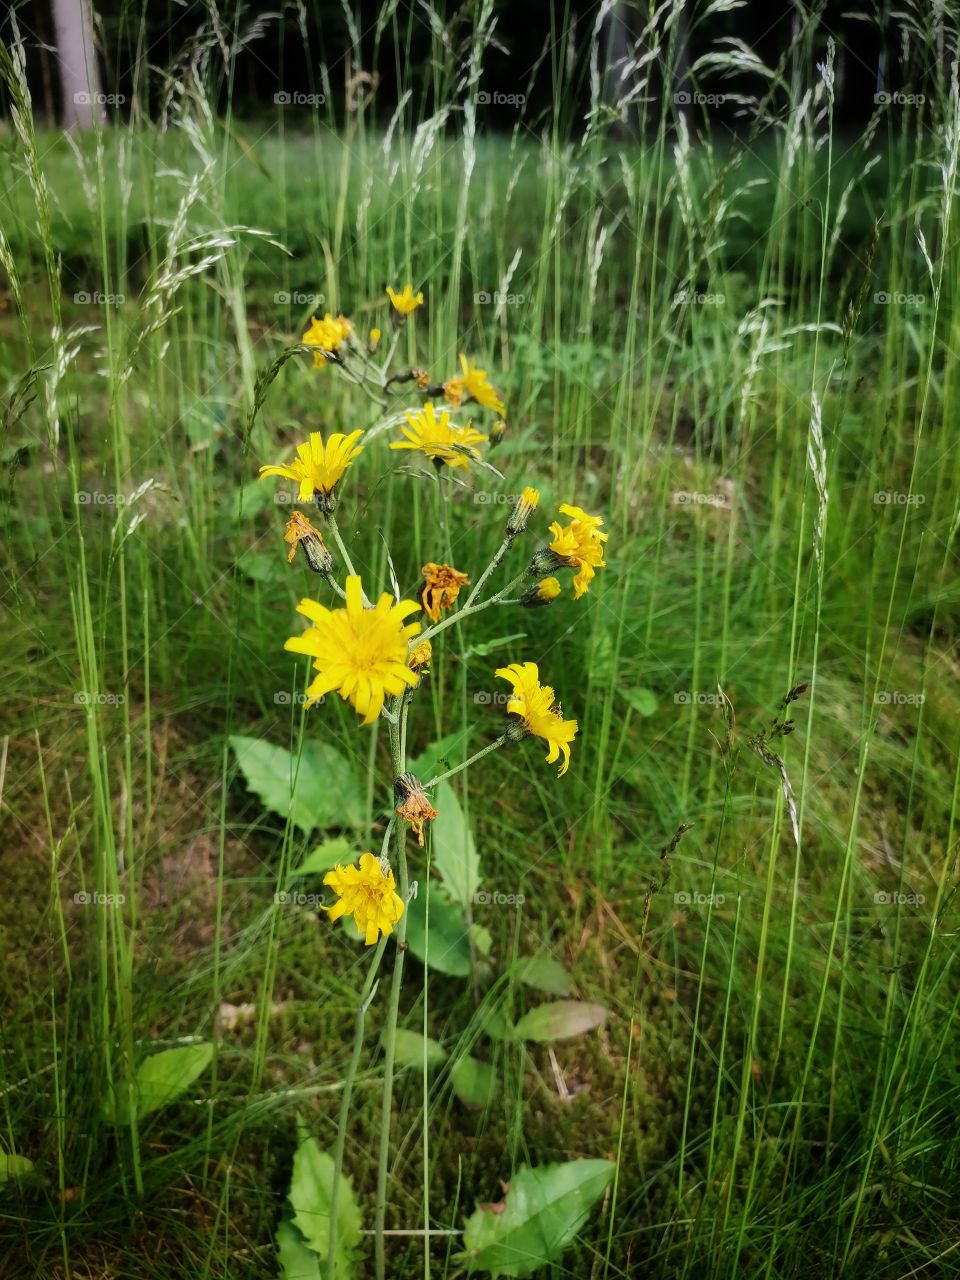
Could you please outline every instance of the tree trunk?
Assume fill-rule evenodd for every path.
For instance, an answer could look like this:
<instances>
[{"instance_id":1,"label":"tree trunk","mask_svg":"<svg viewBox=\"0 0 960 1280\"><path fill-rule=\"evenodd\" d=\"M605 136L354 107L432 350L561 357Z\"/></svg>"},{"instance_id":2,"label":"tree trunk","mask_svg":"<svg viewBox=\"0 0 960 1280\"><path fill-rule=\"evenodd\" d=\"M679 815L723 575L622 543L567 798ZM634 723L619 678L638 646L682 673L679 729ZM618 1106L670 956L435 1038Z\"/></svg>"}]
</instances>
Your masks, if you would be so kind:
<instances>
[{"instance_id":1,"label":"tree trunk","mask_svg":"<svg viewBox=\"0 0 960 1280\"><path fill-rule=\"evenodd\" d=\"M104 117L104 105L97 66L93 35L93 26L89 0L53 0L52 6L56 40L57 58L62 96L62 121L65 128L88 128Z\"/></svg>"}]
</instances>

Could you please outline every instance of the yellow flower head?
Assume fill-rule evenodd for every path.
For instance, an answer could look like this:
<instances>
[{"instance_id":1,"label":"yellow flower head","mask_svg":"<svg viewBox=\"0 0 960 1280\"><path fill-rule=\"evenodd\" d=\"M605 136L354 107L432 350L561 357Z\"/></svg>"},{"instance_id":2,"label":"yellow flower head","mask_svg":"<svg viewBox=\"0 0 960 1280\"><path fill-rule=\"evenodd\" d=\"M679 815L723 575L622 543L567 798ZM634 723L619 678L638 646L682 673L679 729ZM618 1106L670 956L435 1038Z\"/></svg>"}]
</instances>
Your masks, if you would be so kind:
<instances>
[{"instance_id":1,"label":"yellow flower head","mask_svg":"<svg viewBox=\"0 0 960 1280\"><path fill-rule=\"evenodd\" d=\"M352 325L342 314L335 319L328 311L322 320L312 317L310 326L302 337L302 344L317 348L313 354L313 368L320 368L326 364L328 355L335 353L352 331Z\"/></svg>"},{"instance_id":2,"label":"yellow flower head","mask_svg":"<svg viewBox=\"0 0 960 1280\"><path fill-rule=\"evenodd\" d=\"M435 820L439 811L432 806L421 784L413 773L404 773L397 778L395 784L396 813L410 824L421 848L425 845L423 830L425 822Z\"/></svg>"},{"instance_id":3,"label":"yellow flower head","mask_svg":"<svg viewBox=\"0 0 960 1280\"><path fill-rule=\"evenodd\" d=\"M531 516L539 504L540 494L539 490L526 485L515 503L507 521L506 530L508 535L515 536L525 529Z\"/></svg>"},{"instance_id":4,"label":"yellow flower head","mask_svg":"<svg viewBox=\"0 0 960 1280\"><path fill-rule=\"evenodd\" d=\"M344 916L352 916L367 946L375 945L381 933L389 936L404 913L404 903L396 892L396 884L392 870L383 868L379 860L370 852L361 853L358 866L338 865L324 876L323 883L337 893L338 901L329 907L323 907L332 922Z\"/></svg>"},{"instance_id":5,"label":"yellow flower head","mask_svg":"<svg viewBox=\"0 0 960 1280\"><path fill-rule=\"evenodd\" d=\"M520 598L520 603L529 608L542 607L553 603L562 594L562 588L558 579L554 577L547 577L526 590Z\"/></svg>"},{"instance_id":6,"label":"yellow flower head","mask_svg":"<svg viewBox=\"0 0 960 1280\"><path fill-rule=\"evenodd\" d=\"M498 414L504 414L504 403L498 392L490 383L486 371L477 368L475 359L467 360L466 354L461 354L459 358L462 374L452 378L443 384L445 398L454 408L458 408L463 398L471 398L484 407Z\"/></svg>"},{"instance_id":7,"label":"yellow flower head","mask_svg":"<svg viewBox=\"0 0 960 1280\"><path fill-rule=\"evenodd\" d=\"M288 563L292 563L298 547L302 547L306 559L311 569L325 575L332 571L333 559L323 540L321 533L313 525L307 517L298 511L294 511L285 528L284 541L289 544Z\"/></svg>"},{"instance_id":8,"label":"yellow flower head","mask_svg":"<svg viewBox=\"0 0 960 1280\"><path fill-rule=\"evenodd\" d=\"M437 415L431 402L427 402L422 410L405 412L407 424L403 429L405 440L390 443L391 449L414 449L422 452L439 466L444 463L451 467L467 467L470 461L479 460L478 446L486 442L486 437L470 426L463 427L450 423L450 414L445 410Z\"/></svg>"},{"instance_id":9,"label":"yellow flower head","mask_svg":"<svg viewBox=\"0 0 960 1280\"><path fill-rule=\"evenodd\" d=\"M438 564L431 562L422 567L423 582L420 597L423 608L430 620L435 623L439 620L442 612L454 603L462 587L470 583L467 575L446 564Z\"/></svg>"},{"instance_id":10,"label":"yellow flower head","mask_svg":"<svg viewBox=\"0 0 960 1280\"><path fill-rule=\"evenodd\" d=\"M408 641L420 631L420 623L405 624L405 619L420 608L414 601L395 602L392 595L384 592L374 608L364 608L360 576L349 576L346 581L346 607L330 610L308 598L301 601L297 610L313 623L303 634L286 640L285 649L312 657L317 675L307 689L308 705L335 690L364 717L363 724L371 724L380 713L387 695L398 695L405 687L417 684L417 677L408 664Z\"/></svg>"},{"instance_id":11,"label":"yellow flower head","mask_svg":"<svg viewBox=\"0 0 960 1280\"><path fill-rule=\"evenodd\" d=\"M382 334L380 329L375 327L370 330L369 339L369 350L372 352L376 350L380 342Z\"/></svg>"},{"instance_id":12,"label":"yellow flower head","mask_svg":"<svg viewBox=\"0 0 960 1280\"><path fill-rule=\"evenodd\" d=\"M356 444L363 432L359 429L347 435L334 432L325 443L320 432L311 432L307 442L297 447L297 460L290 464L261 466L260 478L274 475L299 481L298 501L308 501L315 497L329 498L348 467L362 451L363 447Z\"/></svg>"},{"instance_id":13,"label":"yellow flower head","mask_svg":"<svg viewBox=\"0 0 960 1280\"><path fill-rule=\"evenodd\" d=\"M432 646L430 640L423 640L413 646L409 654L408 664L411 669L420 675L429 674L430 664L432 657Z\"/></svg>"},{"instance_id":14,"label":"yellow flower head","mask_svg":"<svg viewBox=\"0 0 960 1280\"><path fill-rule=\"evenodd\" d=\"M549 545L549 549L569 566L579 569L573 580L575 598L580 598L588 589L597 567L604 567L603 546L609 535L598 531L603 522L601 517L589 515L580 508L562 503L559 509L562 514L571 517L571 523L563 529L557 520L549 526L554 539Z\"/></svg>"},{"instance_id":15,"label":"yellow flower head","mask_svg":"<svg viewBox=\"0 0 960 1280\"><path fill-rule=\"evenodd\" d=\"M392 287L388 286L386 291L394 308L401 316L405 317L409 315L424 302L423 292L418 292L415 296L411 284L406 284L401 292L396 292Z\"/></svg>"},{"instance_id":16,"label":"yellow flower head","mask_svg":"<svg viewBox=\"0 0 960 1280\"><path fill-rule=\"evenodd\" d=\"M514 692L507 704L507 713L519 717L520 736L529 733L542 738L550 747L545 761L552 763L562 755L563 759L558 776L563 775L569 767L570 745L578 732L577 720L564 720L553 689L540 684L537 663L526 662L522 664L515 663L496 670L496 676L512 683Z\"/></svg>"}]
</instances>

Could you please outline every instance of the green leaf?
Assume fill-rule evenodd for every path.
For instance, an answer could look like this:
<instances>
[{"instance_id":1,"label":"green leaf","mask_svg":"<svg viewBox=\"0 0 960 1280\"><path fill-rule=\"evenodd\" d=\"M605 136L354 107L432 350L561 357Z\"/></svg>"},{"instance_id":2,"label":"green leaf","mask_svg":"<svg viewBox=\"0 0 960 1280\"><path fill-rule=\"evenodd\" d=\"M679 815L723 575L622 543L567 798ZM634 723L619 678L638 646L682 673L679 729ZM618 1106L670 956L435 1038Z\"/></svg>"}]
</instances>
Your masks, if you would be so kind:
<instances>
[{"instance_id":1,"label":"green leaf","mask_svg":"<svg viewBox=\"0 0 960 1280\"><path fill-rule=\"evenodd\" d=\"M434 801L438 814L432 825L432 861L444 882L448 894L454 901L464 904L471 903L481 881L478 856L473 835L469 827L458 797L448 782L442 782L436 789Z\"/></svg>"},{"instance_id":2,"label":"green leaf","mask_svg":"<svg viewBox=\"0 0 960 1280\"><path fill-rule=\"evenodd\" d=\"M304 741L298 771L296 755L284 748L257 738L234 735L229 738L247 785L257 794L265 808L283 818L289 816L292 822L305 833L336 826L360 827L363 823L364 807L363 791L354 766L328 743L311 740Z\"/></svg>"},{"instance_id":3,"label":"green leaf","mask_svg":"<svg viewBox=\"0 0 960 1280\"><path fill-rule=\"evenodd\" d=\"M561 997L570 995L572 987L572 979L565 967L553 957L548 955L540 955L518 962L517 975L522 982L536 989Z\"/></svg>"},{"instance_id":4,"label":"green leaf","mask_svg":"<svg viewBox=\"0 0 960 1280\"><path fill-rule=\"evenodd\" d=\"M356 861L356 852L352 843L344 837L338 836L324 841L313 849L299 866L291 872L292 876L305 876L325 872L337 865L349 863Z\"/></svg>"},{"instance_id":5,"label":"green leaf","mask_svg":"<svg viewBox=\"0 0 960 1280\"><path fill-rule=\"evenodd\" d=\"M539 1006L531 1010L518 1021L515 1030L517 1037L538 1042L547 1042L581 1035L601 1025L606 1020L607 1010L599 1004L576 1001L560 1000Z\"/></svg>"},{"instance_id":6,"label":"green leaf","mask_svg":"<svg viewBox=\"0 0 960 1280\"><path fill-rule=\"evenodd\" d=\"M34 1167L33 1162L26 1157L13 1153L6 1153L0 1152L0 1184L14 1180L31 1172Z\"/></svg>"},{"instance_id":7,"label":"green leaf","mask_svg":"<svg viewBox=\"0 0 960 1280\"><path fill-rule=\"evenodd\" d=\"M633 710L643 717L650 717L656 713L658 705L655 693L647 688L627 689L620 688L621 694Z\"/></svg>"},{"instance_id":8,"label":"green leaf","mask_svg":"<svg viewBox=\"0 0 960 1280\"><path fill-rule=\"evenodd\" d=\"M457 763L464 754L470 733L461 731L446 735L426 748L420 756L408 763L409 770L422 782L428 782L437 774L445 771L446 765L441 766L441 760L450 764Z\"/></svg>"},{"instance_id":9,"label":"green leaf","mask_svg":"<svg viewBox=\"0 0 960 1280\"><path fill-rule=\"evenodd\" d=\"M470 974L470 950L467 926L462 910L450 901L435 882L421 883L417 897L409 903L406 939L410 950L420 961L447 975L463 977Z\"/></svg>"},{"instance_id":10,"label":"green leaf","mask_svg":"<svg viewBox=\"0 0 960 1280\"><path fill-rule=\"evenodd\" d=\"M615 1166L610 1160L582 1160L533 1168L524 1165L511 1180L501 1213L478 1208L467 1222L464 1234L465 1252L456 1258L457 1263L466 1263L471 1271L485 1271L496 1277L528 1277L540 1268L557 1261L585 1223L593 1206L609 1186L614 1176Z\"/></svg>"},{"instance_id":11,"label":"green leaf","mask_svg":"<svg viewBox=\"0 0 960 1280\"><path fill-rule=\"evenodd\" d=\"M458 1098L468 1106L482 1107L492 1103L496 1090L496 1073L491 1065L466 1055L458 1060L451 1070L451 1082Z\"/></svg>"},{"instance_id":12,"label":"green leaf","mask_svg":"<svg viewBox=\"0 0 960 1280\"><path fill-rule=\"evenodd\" d=\"M155 1053L140 1063L135 1076L136 1114L138 1120L167 1105L185 1092L210 1065L213 1055L213 1045L207 1042L174 1047ZM129 1124L133 1121L126 1085L121 1082L106 1100L104 1110L106 1118L117 1124Z\"/></svg>"},{"instance_id":13,"label":"green leaf","mask_svg":"<svg viewBox=\"0 0 960 1280\"><path fill-rule=\"evenodd\" d=\"M527 633L521 632L479 643L468 646L467 657L485 657L507 646L517 640L526 638Z\"/></svg>"},{"instance_id":14,"label":"green leaf","mask_svg":"<svg viewBox=\"0 0 960 1280\"><path fill-rule=\"evenodd\" d=\"M289 1197L294 1213L294 1223L302 1235L307 1246L320 1256L323 1280L348 1280L356 1274L356 1253L361 1237L361 1214L349 1178L341 1176L338 1196L335 1277L326 1277L326 1264L329 1245L330 1206L335 1166L332 1157L320 1148L314 1138L308 1136L297 1149L294 1158Z\"/></svg>"},{"instance_id":15,"label":"green leaf","mask_svg":"<svg viewBox=\"0 0 960 1280\"><path fill-rule=\"evenodd\" d=\"M412 1030L398 1028L396 1032L396 1059L400 1064L423 1068L425 1060L428 1067L438 1065L445 1061L447 1056L446 1050L435 1040Z\"/></svg>"},{"instance_id":16,"label":"green leaf","mask_svg":"<svg viewBox=\"0 0 960 1280\"><path fill-rule=\"evenodd\" d=\"M242 574L255 582L266 584L277 582L285 577L287 568L284 555L248 549L237 558L237 566Z\"/></svg>"},{"instance_id":17,"label":"green leaf","mask_svg":"<svg viewBox=\"0 0 960 1280\"><path fill-rule=\"evenodd\" d=\"M299 1231L289 1219L283 1219L277 1229L276 1238L279 1266L278 1280L324 1280L319 1257L308 1247Z\"/></svg>"},{"instance_id":18,"label":"green leaf","mask_svg":"<svg viewBox=\"0 0 960 1280\"><path fill-rule=\"evenodd\" d=\"M486 1035L495 1040L505 1042L517 1040L516 1028L502 1004L485 1011L481 1015L483 1029Z\"/></svg>"}]
</instances>

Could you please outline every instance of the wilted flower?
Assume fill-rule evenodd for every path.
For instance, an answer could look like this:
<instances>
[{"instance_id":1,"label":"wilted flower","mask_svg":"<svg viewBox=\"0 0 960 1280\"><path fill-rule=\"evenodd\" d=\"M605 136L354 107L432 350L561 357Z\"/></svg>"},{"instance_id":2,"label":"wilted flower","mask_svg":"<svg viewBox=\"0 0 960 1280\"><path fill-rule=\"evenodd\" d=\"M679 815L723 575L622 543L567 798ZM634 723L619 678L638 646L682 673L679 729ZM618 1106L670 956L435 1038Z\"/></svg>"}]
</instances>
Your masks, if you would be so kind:
<instances>
[{"instance_id":1,"label":"wilted flower","mask_svg":"<svg viewBox=\"0 0 960 1280\"><path fill-rule=\"evenodd\" d=\"M431 805L427 796L416 776L411 773L403 773L396 779L395 786L396 813L402 818L410 823L412 829L416 835L420 848L424 846L423 826L425 822L434 820L438 815L438 811Z\"/></svg>"},{"instance_id":2,"label":"wilted flower","mask_svg":"<svg viewBox=\"0 0 960 1280\"><path fill-rule=\"evenodd\" d=\"M317 675L306 691L309 704L335 689L370 724L380 713L387 695L396 695L417 683L417 677L408 665L408 641L420 631L420 623L405 623L405 619L419 608L413 600L394 603L393 595L384 592L374 608L364 608L360 576L349 576L345 583L346 607L330 610L309 598L301 600L297 610L313 623L302 635L287 639L285 649L312 657Z\"/></svg>"},{"instance_id":3,"label":"wilted flower","mask_svg":"<svg viewBox=\"0 0 960 1280\"><path fill-rule=\"evenodd\" d=\"M551 764L562 755L564 759L558 772L561 777L569 767L570 745L578 732L577 720L564 720L553 689L540 684L537 664L527 662L497 669L495 675L511 683L514 691L507 704L507 713L517 718L513 736L524 736L529 733L540 737L550 745L546 761Z\"/></svg>"},{"instance_id":4,"label":"wilted flower","mask_svg":"<svg viewBox=\"0 0 960 1280\"><path fill-rule=\"evenodd\" d=\"M299 481L299 501L307 501L315 497L322 510L329 514L335 507L335 489L347 468L362 451L363 447L356 444L363 432L359 429L347 435L335 433L324 443L321 432L310 433L309 440L297 447L297 460L290 464L261 466L260 478L274 475Z\"/></svg>"},{"instance_id":5,"label":"wilted flower","mask_svg":"<svg viewBox=\"0 0 960 1280\"><path fill-rule=\"evenodd\" d=\"M420 598L424 610L432 622L438 622L442 612L454 603L462 587L469 583L469 576L448 565L431 563L422 566L423 584L421 589Z\"/></svg>"},{"instance_id":6,"label":"wilted flower","mask_svg":"<svg viewBox=\"0 0 960 1280\"><path fill-rule=\"evenodd\" d=\"M396 884L392 870L383 868L379 860L370 852L361 853L358 866L338 865L324 876L323 883L337 894L339 900L330 907L323 907L332 922L344 916L352 916L367 946L375 945L381 933L389 936L404 913L404 903L396 892Z\"/></svg>"},{"instance_id":7,"label":"wilted flower","mask_svg":"<svg viewBox=\"0 0 960 1280\"><path fill-rule=\"evenodd\" d=\"M429 674L429 667L432 657L432 646L430 640L423 640L414 645L410 651L408 662L409 667L420 675Z\"/></svg>"},{"instance_id":8,"label":"wilted flower","mask_svg":"<svg viewBox=\"0 0 960 1280\"><path fill-rule=\"evenodd\" d=\"M406 284L401 292L396 292L392 287L388 286L386 291L395 310L403 317L410 315L416 308L423 304L424 299L423 292L418 292L415 296L411 284Z\"/></svg>"},{"instance_id":9,"label":"wilted flower","mask_svg":"<svg viewBox=\"0 0 960 1280\"><path fill-rule=\"evenodd\" d=\"M351 324L342 314L335 319L329 311L321 321L312 316L310 326L301 339L304 344L318 349L313 352L313 368L323 367L327 362L327 358L335 354L341 345L348 337L352 330Z\"/></svg>"},{"instance_id":10,"label":"wilted flower","mask_svg":"<svg viewBox=\"0 0 960 1280\"><path fill-rule=\"evenodd\" d=\"M476 461L480 458L477 446L486 443L486 436L469 426L465 427L450 423L450 413L444 410L437 416L432 402L427 402L422 410L406 412L405 417L408 425L402 429L406 440L391 442L391 449L414 449L423 453L438 465L445 464L451 467L467 467L471 461Z\"/></svg>"},{"instance_id":11,"label":"wilted flower","mask_svg":"<svg viewBox=\"0 0 960 1280\"><path fill-rule=\"evenodd\" d=\"M298 546L302 547L306 560L313 571L327 576L333 568L333 559L323 540L321 533L316 529L305 515L298 511L294 511L285 528L284 541L291 545L287 558L289 563L293 562Z\"/></svg>"}]
</instances>

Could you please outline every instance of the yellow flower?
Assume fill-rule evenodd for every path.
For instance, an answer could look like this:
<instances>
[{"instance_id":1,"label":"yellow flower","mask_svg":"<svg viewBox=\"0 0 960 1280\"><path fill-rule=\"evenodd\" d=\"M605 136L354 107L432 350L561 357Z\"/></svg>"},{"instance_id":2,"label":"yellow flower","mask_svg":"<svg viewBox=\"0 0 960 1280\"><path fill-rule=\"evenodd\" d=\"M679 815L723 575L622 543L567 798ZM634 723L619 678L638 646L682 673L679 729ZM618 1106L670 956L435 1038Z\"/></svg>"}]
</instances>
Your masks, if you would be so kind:
<instances>
[{"instance_id":1,"label":"yellow flower","mask_svg":"<svg viewBox=\"0 0 960 1280\"><path fill-rule=\"evenodd\" d=\"M458 408L463 398L471 398L482 406L500 415L504 412L504 402L494 387L489 383L486 371L477 368L475 360L467 360L466 354L460 354L459 359L462 375L453 377L443 384L445 398L454 408Z\"/></svg>"},{"instance_id":2,"label":"yellow flower","mask_svg":"<svg viewBox=\"0 0 960 1280\"><path fill-rule=\"evenodd\" d=\"M575 720L563 720L560 706L551 687L539 684L538 664L528 662L521 664L516 663L496 670L496 676L512 683L514 692L507 704L507 713L519 717L519 736L529 733L542 738L550 747L545 761L552 764L562 753L563 759L558 775L563 776L569 766L570 751L569 746L577 734L579 723Z\"/></svg>"},{"instance_id":3,"label":"yellow flower","mask_svg":"<svg viewBox=\"0 0 960 1280\"><path fill-rule=\"evenodd\" d=\"M342 314L335 319L328 311L322 320L312 317L310 326L301 339L303 344L317 348L313 354L313 368L323 367L327 361L326 356L335 353L352 331L352 325Z\"/></svg>"},{"instance_id":4,"label":"yellow flower","mask_svg":"<svg viewBox=\"0 0 960 1280\"><path fill-rule=\"evenodd\" d=\"M432 646L430 640L423 640L414 645L410 652L408 664L411 669L421 675L429 674L430 664L432 657Z\"/></svg>"},{"instance_id":5,"label":"yellow flower","mask_svg":"<svg viewBox=\"0 0 960 1280\"><path fill-rule=\"evenodd\" d=\"M364 719L363 724L371 724L380 713L387 695L398 695L405 687L417 684L417 677L408 664L408 641L420 631L420 623L405 624L405 619L420 608L414 601L395 602L391 594L383 593L374 608L364 608L360 576L349 576L346 581L346 608L331 610L308 598L302 600L297 610L314 624L302 634L286 640L285 649L312 657L317 675L307 689L308 705L335 689Z\"/></svg>"},{"instance_id":6,"label":"yellow flower","mask_svg":"<svg viewBox=\"0 0 960 1280\"><path fill-rule=\"evenodd\" d=\"M396 891L396 885L393 870L383 868L379 860L369 851L360 855L358 867L338 865L324 876L323 883L338 895L338 901L330 907L323 907L332 922L346 915L353 917L359 931L363 934L366 946L374 945L382 934L389 936L404 913L404 904Z\"/></svg>"},{"instance_id":7,"label":"yellow flower","mask_svg":"<svg viewBox=\"0 0 960 1280\"><path fill-rule=\"evenodd\" d=\"M558 579L554 577L548 577L527 589L520 598L520 603L526 607L532 608L545 606L554 602L561 594L562 588Z\"/></svg>"},{"instance_id":8,"label":"yellow flower","mask_svg":"<svg viewBox=\"0 0 960 1280\"><path fill-rule=\"evenodd\" d=\"M431 621L435 623L439 621L441 613L454 603L462 587L469 583L469 577L451 566L431 562L422 566L423 584L420 595L420 599L424 610Z\"/></svg>"},{"instance_id":9,"label":"yellow flower","mask_svg":"<svg viewBox=\"0 0 960 1280\"><path fill-rule=\"evenodd\" d=\"M417 837L419 846L424 847L423 829L425 822L435 820L439 813L431 804L421 784L413 773L400 774L396 780L394 789L397 802L396 813L410 823L411 828Z\"/></svg>"},{"instance_id":10,"label":"yellow flower","mask_svg":"<svg viewBox=\"0 0 960 1280\"><path fill-rule=\"evenodd\" d=\"M507 521L506 530L508 535L515 536L524 530L531 516L539 504L540 494L539 490L526 485L515 503Z\"/></svg>"},{"instance_id":11,"label":"yellow flower","mask_svg":"<svg viewBox=\"0 0 960 1280\"><path fill-rule=\"evenodd\" d=\"M322 499L329 499L347 468L362 451L363 447L356 444L363 432L359 429L347 435L335 433L324 443L321 433L312 431L307 442L297 447L297 460L290 464L261 466L260 479L273 475L299 481L298 501L308 501L316 496Z\"/></svg>"},{"instance_id":12,"label":"yellow flower","mask_svg":"<svg viewBox=\"0 0 960 1280\"><path fill-rule=\"evenodd\" d=\"M561 504L559 510L563 514L571 517L571 523L564 529L557 520L551 523L550 530L554 537L548 548L567 565L579 569L573 580L575 597L580 598L588 589L598 567L604 567L603 546L609 535L598 531L603 522L601 517L589 515L580 508L566 504Z\"/></svg>"},{"instance_id":13,"label":"yellow flower","mask_svg":"<svg viewBox=\"0 0 960 1280\"><path fill-rule=\"evenodd\" d=\"M381 330L375 327L371 329L369 336L369 349L371 352L375 351L379 344L382 337Z\"/></svg>"},{"instance_id":14,"label":"yellow flower","mask_svg":"<svg viewBox=\"0 0 960 1280\"><path fill-rule=\"evenodd\" d=\"M386 291L394 308L400 315L405 317L409 315L418 307L423 304L424 299L423 292L418 292L415 296L411 284L406 284L401 292L397 293L392 287L388 286Z\"/></svg>"},{"instance_id":15,"label":"yellow flower","mask_svg":"<svg viewBox=\"0 0 960 1280\"><path fill-rule=\"evenodd\" d=\"M420 411L407 411L405 415L408 426L402 428L406 441L391 442L391 449L415 449L422 452L439 466L444 463L452 467L467 467L470 461L479 460L478 446L486 442L486 436L469 426L465 427L450 423L450 414L445 410L437 416L432 403L428 401Z\"/></svg>"}]
</instances>

